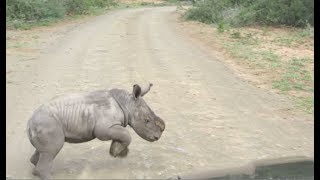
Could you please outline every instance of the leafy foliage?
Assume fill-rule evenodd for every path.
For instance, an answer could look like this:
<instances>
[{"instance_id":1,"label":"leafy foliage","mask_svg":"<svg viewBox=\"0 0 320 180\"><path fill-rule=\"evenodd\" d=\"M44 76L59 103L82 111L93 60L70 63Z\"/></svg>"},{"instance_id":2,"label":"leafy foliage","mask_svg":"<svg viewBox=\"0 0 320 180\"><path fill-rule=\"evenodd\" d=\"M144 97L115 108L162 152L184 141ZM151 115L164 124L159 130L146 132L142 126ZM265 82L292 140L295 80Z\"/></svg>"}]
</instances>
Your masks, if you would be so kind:
<instances>
[{"instance_id":1,"label":"leafy foliage","mask_svg":"<svg viewBox=\"0 0 320 180\"><path fill-rule=\"evenodd\" d=\"M13 21L22 22L30 22L45 21L49 19L58 19L63 17L66 15L77 15L86 14L90 13L90 8L103 8L117 4L112 0L6 0L6 18L7 22Z\"/></svg>"},{"instance_id":2,"label":"leafy foliage","mask_svg":"<svg viewBox=\"0 0 320 180\"><path fill-rule=\"evenodd\" d=\"M225 1L217 0L202 0L195 3L195 7L190 9L185 15L186 19L196 20L205 23L219 23L220 21L224 21L232 25L237 26L250 25L254 24L273 25L285 25L303 27L309 24L314 25L314 0L223 0Z\"/></svg>"}]
</instances>

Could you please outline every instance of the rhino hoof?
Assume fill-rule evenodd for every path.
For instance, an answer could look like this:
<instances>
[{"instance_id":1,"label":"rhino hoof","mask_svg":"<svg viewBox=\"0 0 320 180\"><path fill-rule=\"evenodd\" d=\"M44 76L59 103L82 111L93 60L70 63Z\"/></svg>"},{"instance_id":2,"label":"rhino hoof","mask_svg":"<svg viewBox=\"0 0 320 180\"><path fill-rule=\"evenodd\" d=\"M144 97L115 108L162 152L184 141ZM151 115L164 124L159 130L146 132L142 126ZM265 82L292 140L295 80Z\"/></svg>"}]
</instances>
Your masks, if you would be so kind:
<instances>
[{"instance_id":1,"label":"rhino hoof","mask_svg":"<svg viewBox=\"0 0 320 180\"><path fill-rule=\"evenodd\" d=\"M38 169L37 171L35 167L32 171L32 174L35 176L39 176L40 175L38 171Z\"/></svg>"},{"instance_id":2,"label":"rhino hoof","mask_svg":"<svg viewBox=\"0 0 320 180\"><path fill-rule=\"evenodd\" d=\"M120 142L116 141L112 141L112 143L110 149L109 154L114 157L126 157L129 151L128 147L123 147L123 146Z\"/></svg>"},{"instance_id":3,"label":"rhino hoof","mask_svg":"<svg viewBox=\"0 0 320 180\"><path fill-rule=\"evenodd\" d=\"M130 150L126 147L123 151L122 150L118 156L122 158L127 157L129 151Z\"/></svg>"}]
</instances>

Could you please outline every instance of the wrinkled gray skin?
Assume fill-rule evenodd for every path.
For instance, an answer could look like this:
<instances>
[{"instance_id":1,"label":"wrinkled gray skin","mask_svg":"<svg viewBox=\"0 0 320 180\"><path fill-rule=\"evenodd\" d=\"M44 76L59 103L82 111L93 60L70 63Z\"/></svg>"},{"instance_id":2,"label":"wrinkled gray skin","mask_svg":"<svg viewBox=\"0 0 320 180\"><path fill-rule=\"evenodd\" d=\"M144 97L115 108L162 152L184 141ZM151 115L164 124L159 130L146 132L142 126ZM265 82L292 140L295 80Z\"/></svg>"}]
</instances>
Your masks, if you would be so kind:
<instances>
[{"instance_id":1,"label":"wrinkled gray skin","mask_svg":"<svg viewBox=\"0 0 320 180\"><path fill-rule=\"evenodd\" d=\"M44 104L37 109L29 120L27 127L27 132L30 142L36 149L30 160L35 166L33 174L38 176L42 179L51 179L51 169L53 160L63 146L64 142L75 143L80 143L89 141L96 138L103 141L113 140L109 152L113 157L125 157L128 153L128 147L131 141L131 137L129 133L125 128L127 125L131 126L138 135L144 139L151 142L158 140L165 128L165 124L163 120L156 115L149 107L142 97L150 90L152 83L142 90L139 85L134 85L132 94L125 90L117 89L95 91L90 93L80 94L74 94L67 96L63 96L52 99L49 103Z\"/></svg>"}]
</instances>

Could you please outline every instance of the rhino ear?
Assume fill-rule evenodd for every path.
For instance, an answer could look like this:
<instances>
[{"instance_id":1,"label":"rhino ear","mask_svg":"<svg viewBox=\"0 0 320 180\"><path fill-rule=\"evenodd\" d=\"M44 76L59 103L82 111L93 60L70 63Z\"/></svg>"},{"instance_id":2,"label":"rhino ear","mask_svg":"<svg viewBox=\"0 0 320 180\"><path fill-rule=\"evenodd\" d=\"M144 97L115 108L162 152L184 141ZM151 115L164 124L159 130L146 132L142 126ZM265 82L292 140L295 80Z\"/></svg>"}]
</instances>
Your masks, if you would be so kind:
<instances>
[{"instance_id":1,"label":"rhino ear","mask_svg":"<svg viewBox=\"0 0 320 180\"><path fill-rule=\"evenodd\" d=\"M135 84L134 86L133 84L133 96L136 100L140 95L141 97L141 87L139 85Z\"/></svg>"}]
</instances>

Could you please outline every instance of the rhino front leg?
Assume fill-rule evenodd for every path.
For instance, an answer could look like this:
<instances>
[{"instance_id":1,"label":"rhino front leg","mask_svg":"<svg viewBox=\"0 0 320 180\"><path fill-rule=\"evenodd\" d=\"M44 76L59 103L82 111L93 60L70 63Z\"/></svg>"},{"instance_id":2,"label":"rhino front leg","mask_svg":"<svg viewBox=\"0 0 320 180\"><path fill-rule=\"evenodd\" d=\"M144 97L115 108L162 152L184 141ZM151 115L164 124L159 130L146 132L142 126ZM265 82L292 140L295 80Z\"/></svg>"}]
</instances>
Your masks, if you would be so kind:
<instances>
[{"instance_id":1,"label":"rhino front leg","mask_svg":"<svg viewBox=\"0 0 320 180\"><path fill-rule=\"evenodd\" d=\"M36 150L35 151L31 158L30 157L30 161L33 165L34 163L34 166L36 166L38 162L40 153L38 152L40 151Z\"/></svg>"},{"instance_id":2,"label":"rhino front leg","mask_svg":"<svg viewBox=\"0 0 320 180\"><path fill-rule=\"evenodd\" d=\"M95 129L95 136L100 140L106 141L107 140L112 140L112 143L110 147L109 154L114 157L126 157L129 151L128 147L131 142L131 136L128 131L123 127L119 125L116 125L106 129L100 127Z\"/></svg>"},{"instance_id":3,"label":"rhino front leg","mask_svg":"<svg viewBox=\"0 0 320 180\"><path fill-rule=\"evenodd\" d=\"M114 157L122 157L120 158L126 157L129 151L128 146L126 146L122 145L122 143L118 141L113 140L111 145L110 147L109 154Z\"/></svg>"}]
</instances>

